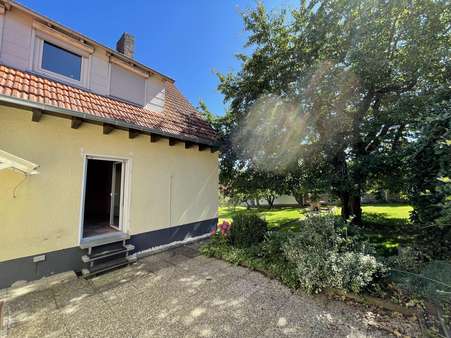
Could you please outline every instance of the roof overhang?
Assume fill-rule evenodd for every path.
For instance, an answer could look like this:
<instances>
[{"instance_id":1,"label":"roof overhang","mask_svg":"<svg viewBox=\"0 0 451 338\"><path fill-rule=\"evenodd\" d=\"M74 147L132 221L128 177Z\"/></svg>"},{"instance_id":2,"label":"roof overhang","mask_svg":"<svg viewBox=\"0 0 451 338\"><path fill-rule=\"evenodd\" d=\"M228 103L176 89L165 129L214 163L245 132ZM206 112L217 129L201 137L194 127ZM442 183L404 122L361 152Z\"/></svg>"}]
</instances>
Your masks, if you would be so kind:
<instances>
[{"instance_id":1,"label":"roof overhang","mask_svg":"<svg viewBox=\"0 0 451 338\"><path fill-rule=\"evenodd\" d=\"M87 113L80 112L61 108L49 105L31 101L6 95L0 94L0 103L4 103L10 105L29 108L30 109L39 109L46 113L53 114L59 116L74 117L79 118L92 123L105 123L118 128L131 129L141 132L157 135L166 138L174 138L184 142L193 142L197 144L205 145L214 148L219 148L219 143L214 141L190 135L176 135L156 129L145 127L122 121L109 118L100 117Z\"/></svg>"},{"instance_id":2,"label":"roof overhang","mask_svg":"<svg viewBox=\"0 0 451 338\"><path fill-rule=\"evenodd\" d=\"M0 170L6 169L10 169L17 170L27 175L34 175L40 173L36 170L39 166L38 165L29 161L9 153L0 149Z\"/></svg>"}]
</instances>

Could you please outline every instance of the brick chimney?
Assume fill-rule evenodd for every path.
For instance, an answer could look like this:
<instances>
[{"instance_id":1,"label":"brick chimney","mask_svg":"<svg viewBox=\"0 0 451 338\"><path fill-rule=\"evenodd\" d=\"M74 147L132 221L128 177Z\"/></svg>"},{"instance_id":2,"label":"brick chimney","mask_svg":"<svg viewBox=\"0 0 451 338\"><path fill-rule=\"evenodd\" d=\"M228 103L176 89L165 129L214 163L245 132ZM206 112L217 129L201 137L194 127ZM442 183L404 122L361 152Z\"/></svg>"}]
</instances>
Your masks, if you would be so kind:
<instances>
[{"instance_id":1,"label":"brick chimney","mask_svg":"<svg viewBox=\"0 0 451 338\"><path fill-rule=\"evenodd\" d=\"M116 46L116 50L121 53L130 58L133 58L134 54L135 40L134 36L126 32L125 31L117 42Z\"/></svg>"}]
</instances>

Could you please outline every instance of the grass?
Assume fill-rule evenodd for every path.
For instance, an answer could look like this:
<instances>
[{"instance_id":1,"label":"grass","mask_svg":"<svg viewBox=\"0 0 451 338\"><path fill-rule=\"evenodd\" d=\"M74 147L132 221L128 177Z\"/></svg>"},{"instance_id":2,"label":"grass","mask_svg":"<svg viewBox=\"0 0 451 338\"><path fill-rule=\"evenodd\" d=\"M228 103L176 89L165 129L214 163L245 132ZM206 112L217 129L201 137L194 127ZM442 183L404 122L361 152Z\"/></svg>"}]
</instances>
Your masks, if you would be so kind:
<instances>
[{"instance_id":1,"label":"grass","mask_svg":"<svg viewBox=\"0 0 451 338\"><path fill-rule=\"evenodd\" d=\"M363 206L363 213L372 214L378 215L388 219L398 219L409 220L410 213L413 209L410 205L400 204L375 204L373 205L367 205Z\"/></svg>"},{"instance_id":2,"label":"grass","mask_svg":"<svg viewBox=\"0 0 451 338\"><path fill-rule=\"evenodd\" d=\"M252 209L252 211L256 212L259 216L267 221L270 229L280 228L281 229L290 229L295 230L295 225L290 224L295 222L304 217L304 214L307 210L296 207L284 207L282 208L268 209L264 208L258 209ZM231 221L234 215L241 213L245 213L247 211L245 207L220 207L218 212L219 216L219 222L222 222L224 220Z\"/></svg>"},{"instance_id":3,"label":"grass","mask_svg":"<svg viewBox=\"0 0 451 338\"><path fill-rule=\"evenodd\" d=\"M287 223L296 221L303 218L308 211L306 208L292 207L285 207L281 208L268 209L266 208L255 209L251 209L261 217L265 219L271 227L280 227ZM364 214L382 217L388 219L408 221L409 215L412 209L411 206L403 204L373 204L371 205L364 205L362 209ZM221 221L226 220L230 222L235 214L246 212L246 208L241 206L235 207L220 207L218 211L220 223ZM335 212L338 214L340 212L339 208L335 208Z\"/></svg>"},{"instance_id":4,"label":"grass","mask_svg":"<svg viewBox=\"0 0 451 338\"><path fill-rule=\"evenodd\" d=\"M360 235L372 243L380 254L387 256L396 252L397 248L401 245L407 245L412 242L414 238L409 220L409 217L412 207L404 204L372 204L363 206L364 226L360 231ZM309 210L307 208L291 207L285 207L271 209L263 208L251 210L268 222L268 228L273 229L299 231L299 220L305 217ZM230 221L235 214L247 212L246 207L219 207L219 221L225 220ZM339 208L335 208L332 212L339 214Z\"/></svg>"}]
</instances>

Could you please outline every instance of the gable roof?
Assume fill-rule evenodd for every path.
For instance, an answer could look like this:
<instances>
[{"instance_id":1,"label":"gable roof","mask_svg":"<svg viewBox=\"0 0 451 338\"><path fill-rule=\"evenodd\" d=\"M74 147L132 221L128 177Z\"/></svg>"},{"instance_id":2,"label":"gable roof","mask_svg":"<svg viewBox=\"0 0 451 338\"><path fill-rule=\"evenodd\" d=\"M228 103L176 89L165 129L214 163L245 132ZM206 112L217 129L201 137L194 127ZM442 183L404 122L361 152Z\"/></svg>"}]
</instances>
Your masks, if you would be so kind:
<instances>
[{"instance_id":1,"label":"gable roof","mask_svg":"<svg viewBox=\"0 0 451 338\"><path fill-rule=\"evenodd\" d=\"M178 90L172 82L165 81L165 104L162 112L153 111L146 108L91 92L87 90L61 83L57 81L9 67L4 65L0 65L0 101L11 103L32 108L41 109L45 111L78 117L87 120L112 124L124 128L128 128L159 135L212 146L217 146L216 134L212 127L203 119L201 115Z\"/></svg>"}]
</instances>

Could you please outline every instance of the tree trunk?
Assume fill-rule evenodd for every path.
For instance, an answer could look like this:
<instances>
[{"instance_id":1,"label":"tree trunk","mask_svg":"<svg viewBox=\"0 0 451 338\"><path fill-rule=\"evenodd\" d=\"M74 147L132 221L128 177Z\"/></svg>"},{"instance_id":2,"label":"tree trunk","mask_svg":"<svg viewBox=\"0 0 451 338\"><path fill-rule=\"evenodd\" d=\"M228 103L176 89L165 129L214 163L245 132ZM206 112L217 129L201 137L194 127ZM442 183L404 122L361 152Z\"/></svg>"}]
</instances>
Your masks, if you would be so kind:
<instances>
[{"instance_id":1,"label":"tree trunk","mask_svg":"<svg viewBox=\"0 0 451 338\"><path fill-rule=\"evenodd\" d=\"M254 200L256 200L256 204L257 208L260 208L260 200L258 197Z\"/></svg>"},{"instance_id":2,"label":"tree trunk","mask_svg":"<svg viewBox=\"0 0 451 338\"><path fill-rule=\"evenodd\" d=\"M353 217L352 222L354 224L358 224L359 226L362 222L362 213L361 202L361 198L360 194L356 195L353 195L351 199L351 205Z\"/></svg>"},{"instance_id":3,"label":"tree trunk","mask_svg":"<svg viewBox=\"0 0 451 338\"><path fill-rule=\"evenodd\" d=\"M341 215L344 220L346 220L350 217L351 213L350 202L350 196L349 192L343 192L340 194L341 206Z\"/></svg>"},{"instance_id":4,"label":"tree trunk","mask_svg":"<svg viewBox=\"0 0 451 338\"><path fill-rule=\"evenodd\" d=\"M308 197L309 199L308 193L304 193L302 199L303 197L303 205L301 206L305 207L307 205Z\"/></svg>"},{"instance_id":5,"label":"tree trunk","mask_svg":"<svg viewBox=\"0 0 451 338\"><path fill-rule=\"evenodd\" d=\"M270 209L272 209L274 204L275 198L274 196L269 196L267 197L266 198L266 202L267 200Z\"/></svg>"},{"instance_id":6,"label":"tree trunk","mask_svg":"<svg viewBox=\"0 0 451 338\"><path fill-rule=\"evenodd\" d=\"M300 207L303 207L304 205L304 194L302 193L295 193L294 191L293 196Z\"/></svg>"}]
</instances>

